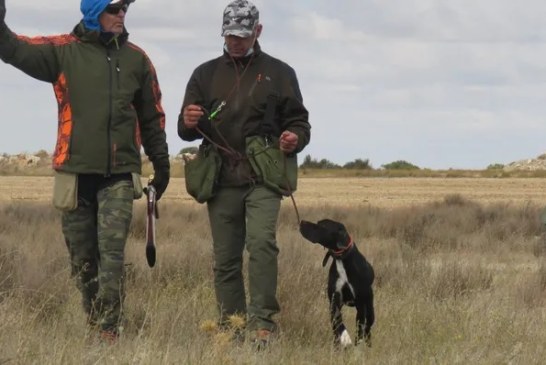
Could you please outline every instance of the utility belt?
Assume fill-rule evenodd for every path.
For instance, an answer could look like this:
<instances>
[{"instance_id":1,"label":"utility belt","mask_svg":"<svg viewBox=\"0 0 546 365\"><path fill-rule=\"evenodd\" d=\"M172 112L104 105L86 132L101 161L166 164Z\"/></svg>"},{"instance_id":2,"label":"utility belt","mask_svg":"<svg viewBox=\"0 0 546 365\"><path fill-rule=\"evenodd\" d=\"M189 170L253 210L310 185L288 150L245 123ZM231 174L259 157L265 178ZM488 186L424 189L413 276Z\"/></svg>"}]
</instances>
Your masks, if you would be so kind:
<instances>
[{"instance_id":1,"label":"utility belt","mask_svg":"<svg viewBox=\"0 0 546 365\"><path fill-rule=\"evenodd\" d=\"M251 136L246 138L246 152L248 160L256 177L257 182L282 195L288 196L297 189L297 154L287 155L279 149L279 140L274 137ZM196 154L184 156L185 183L187 192L199 203L204 203L214 197L218 188L220 175L222 167L222 158L215 144L203 143Z\"/></svg>"}]
</instances>

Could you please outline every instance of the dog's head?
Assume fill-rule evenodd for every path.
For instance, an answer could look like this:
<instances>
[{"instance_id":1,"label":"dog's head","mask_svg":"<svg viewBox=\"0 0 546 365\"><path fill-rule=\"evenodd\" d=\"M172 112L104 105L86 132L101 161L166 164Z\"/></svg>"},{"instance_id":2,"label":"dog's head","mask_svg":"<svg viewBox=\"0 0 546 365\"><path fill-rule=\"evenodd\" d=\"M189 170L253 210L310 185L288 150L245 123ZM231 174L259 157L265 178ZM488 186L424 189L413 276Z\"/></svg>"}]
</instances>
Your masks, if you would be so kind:
<instances>
[{"instance_id":1,"label":"dog's head","mask_svg":"<svg viewBox=\"0 0 546 365\"><path fill-rule=\"evenodd\" d=\"M317 222L316 224L311 222L302 220L300 224L300 233L308 240L314 243L318 243L331 251L332 253L343 252L352 247L352 241L350 236L343 224L329 219L324 219Z\"/></svg>"}]
</instances>

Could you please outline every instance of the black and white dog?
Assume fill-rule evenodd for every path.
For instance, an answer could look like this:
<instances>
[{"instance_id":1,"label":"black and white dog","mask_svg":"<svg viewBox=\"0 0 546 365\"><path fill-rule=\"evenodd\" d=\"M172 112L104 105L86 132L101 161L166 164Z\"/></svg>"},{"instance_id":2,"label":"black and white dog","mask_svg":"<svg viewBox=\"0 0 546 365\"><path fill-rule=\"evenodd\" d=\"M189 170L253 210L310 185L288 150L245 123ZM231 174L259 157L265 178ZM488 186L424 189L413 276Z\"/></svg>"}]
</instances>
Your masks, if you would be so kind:
<instances>
[{"instance_id":1,"label":"black and white dog","mask_svg":"<svg viewBox=\"0 0 546 365\"><path fill-rule=\"evenodd\" d=\"M307 240L324 246L328 251L323 261L323 266L325 266L330 256L334 259L329 271L327 292L330 303L330 312L335 344L344 347L352 344L351 338L343 322L341 311L343 305L354 306L357 311L356 320L357 330L355 346L364 340L368 346L371 346L371 328L375 320L372 284L374 280L374 272L372 266L359 251L343 224L326 218L315 223L305 221L300 222L300 232Z\"/></svg>"}]
</instances>

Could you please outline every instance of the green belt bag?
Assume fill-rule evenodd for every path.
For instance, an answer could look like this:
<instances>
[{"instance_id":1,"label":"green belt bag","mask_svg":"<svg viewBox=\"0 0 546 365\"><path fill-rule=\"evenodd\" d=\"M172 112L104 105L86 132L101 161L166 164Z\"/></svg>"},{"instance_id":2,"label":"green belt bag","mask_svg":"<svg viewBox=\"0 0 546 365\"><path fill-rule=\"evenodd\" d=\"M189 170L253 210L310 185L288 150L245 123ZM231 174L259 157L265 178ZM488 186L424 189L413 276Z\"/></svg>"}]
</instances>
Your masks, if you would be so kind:
<instances>
[{"instance_id":1,"label":"green belt bag","mask_svg":"<svg viewBox=\"0 0 546 365\"><path fill-rule=\"evenodd\" d=\"M215 146L210 144L205 145L201 144L198 153L192 158L184 159L185 184L187 192L199 203L203 203L211 199L215 194L222 162L221 158Z\"/></svg>"},{"instance_id":2,"label":"green belt bag","mask_svg":"<svg viewBox=\"0 0 546 365\"><path fill-rule=\"evenodd\" d=\"M246 138L247 154L251 165L258 178L265 186L282 195L288 196L297 189L297 158L296 154L288 156L278 148L278 139L274 139L267 141L263 136L251 136Z\"/></svg>"}]
</instances>

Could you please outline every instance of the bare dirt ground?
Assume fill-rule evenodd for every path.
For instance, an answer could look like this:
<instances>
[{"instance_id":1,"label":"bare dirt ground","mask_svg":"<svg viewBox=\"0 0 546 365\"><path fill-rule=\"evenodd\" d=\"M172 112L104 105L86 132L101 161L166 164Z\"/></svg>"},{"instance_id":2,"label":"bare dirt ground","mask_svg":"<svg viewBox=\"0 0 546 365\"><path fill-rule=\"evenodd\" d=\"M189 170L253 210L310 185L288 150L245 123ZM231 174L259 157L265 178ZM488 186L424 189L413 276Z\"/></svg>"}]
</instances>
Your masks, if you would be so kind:
<instances>
[{"instance_id":1,"label":"bare dirt ground","mask_svg":"<svg viewBox=\"0 0 546 365\"><path fill-rule=\"evenodd\" d=\"M442 200L446 196L452 194L459 194L465 198L483 203L503 202L522 203L532 202L546 205L546 179L537 178L402 178L300 178L298 189L294 196L297 204L302 206L349 205L369 205L388 208L418 204L426 202ZM1 176L0 181L0 202L11 201L50 201L53 187L53 177L27 177ZM196 204L185 191L184 178L173 178L162 200L179 201L190 204ZM285 203L290 205L290 200L286 198Z\"/></svg>"}]
</instances>

